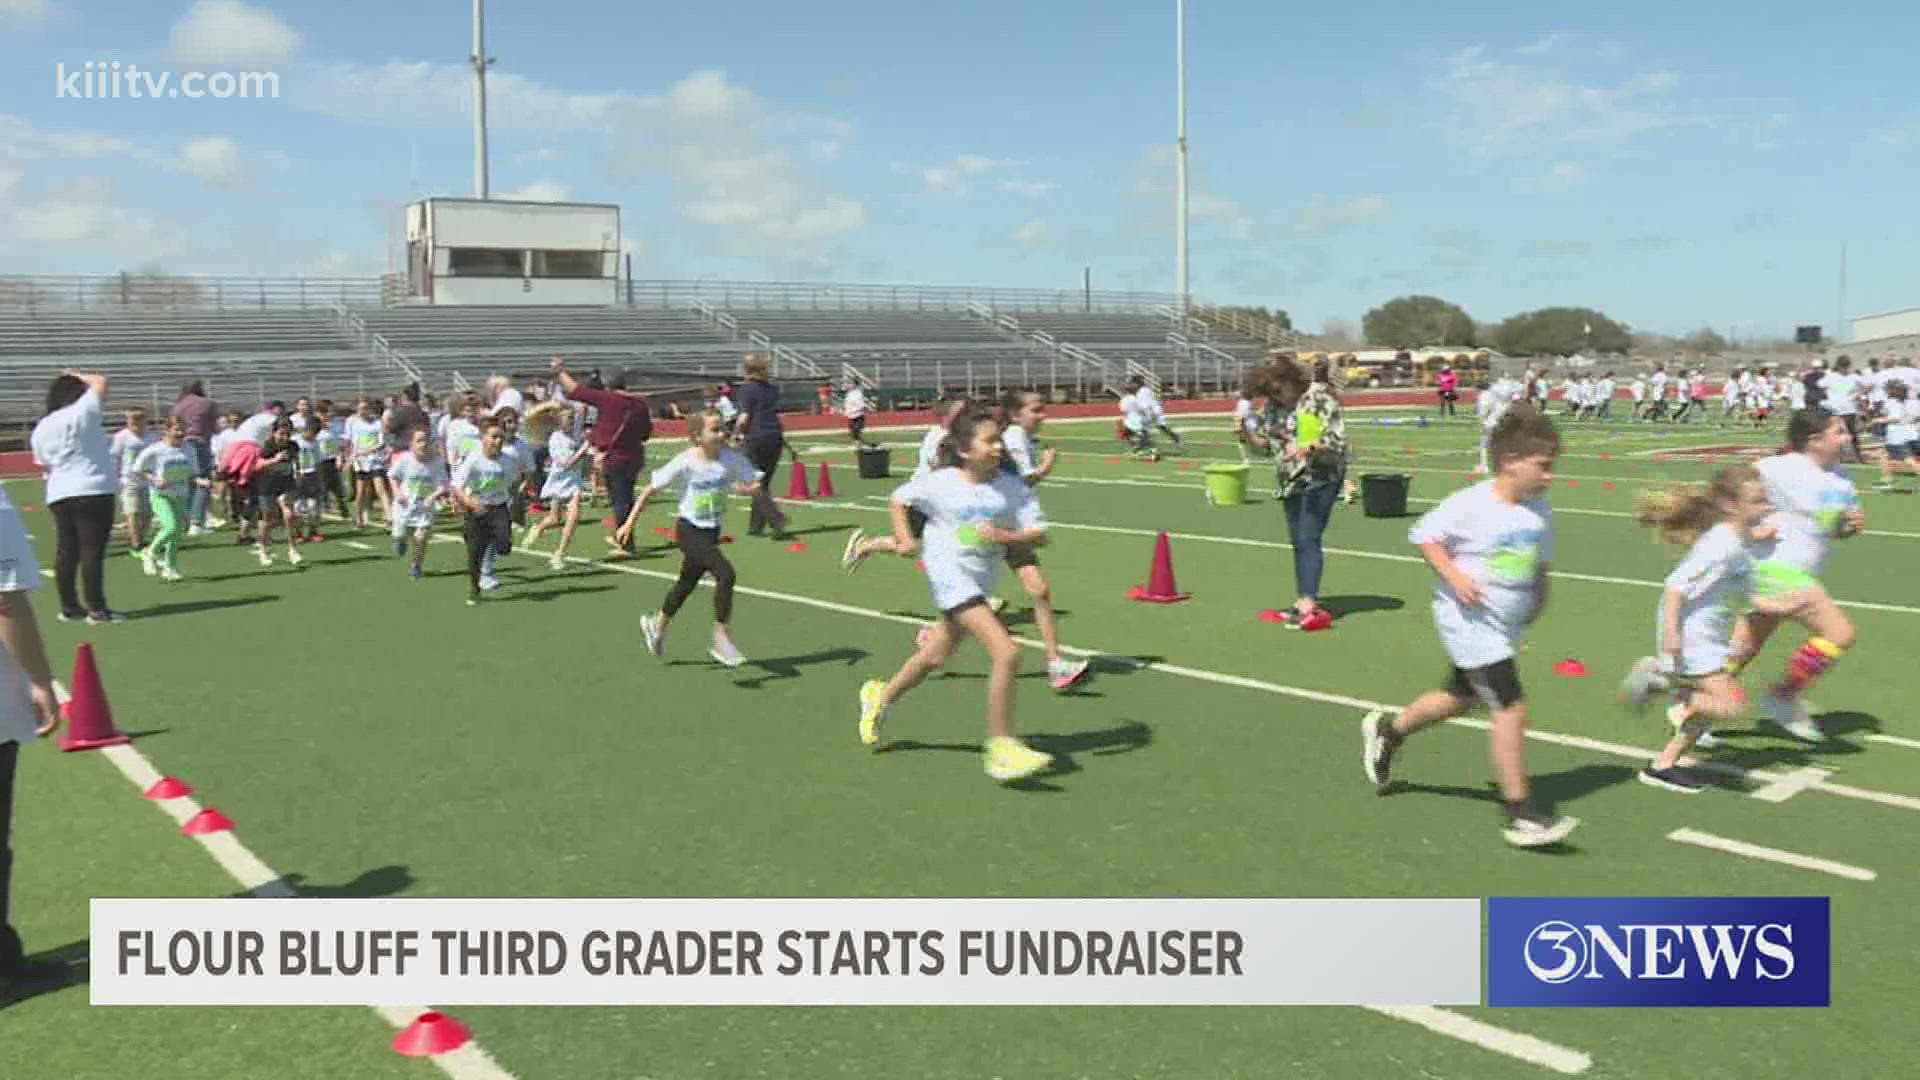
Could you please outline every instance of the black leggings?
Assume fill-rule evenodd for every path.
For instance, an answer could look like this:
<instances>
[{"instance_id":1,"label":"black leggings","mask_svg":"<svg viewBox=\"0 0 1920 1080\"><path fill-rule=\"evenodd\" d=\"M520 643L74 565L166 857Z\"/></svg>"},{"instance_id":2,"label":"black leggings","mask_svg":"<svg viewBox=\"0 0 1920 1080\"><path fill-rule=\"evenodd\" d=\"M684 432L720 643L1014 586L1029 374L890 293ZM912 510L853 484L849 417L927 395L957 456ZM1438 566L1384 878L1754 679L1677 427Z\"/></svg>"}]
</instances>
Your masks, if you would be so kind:
<instances>
[{"instance_id":1,"label":"black leggings","mask_svg":"<svg viewBox=\"0 0 1920 1080\"><path fill-rule=\"evenodd\" d=\"M675 522L676 537L683 559L678 578L663 603L662 612L670 618L676 615L689 597L703 575L710 572L716 581L714 608L716 623L723 624L730 622L736 576L734 567L719 549L720 529L697 527L678 517Z\"/></svg>"},{"instance_id":2,"label":"black leggings","mask_svg":"<svg viewBox=\"0 0 1920 1080\"><path fill-rule=\"evenodd\" d=\"M479 592L483 559L490 546L500 557L511 553L513 532L510 512L506 504L487 508L479 513L469 512L464 517L464 535L471 588Z\"/></svg>"},{"instance_id":3,"label":"black leggings","mask_svg":"<svg viewBox=\"0 0 1920 1080\"><path fill-rule=\"evenodd\" d=\"M758 535L766 526L772 525L777 533L785 530L786 518L771 494L785 442L783 434L749 436L744 443L745 454L753 466L763 473L760 490L753 498L749 524L749 534Z\"/></svg>"},{"instance_id":4,"label":"black leggings","mask_svg":"<svg viewBox=\"0 0 1920 1080\"><path fill-rule=\"evenodd\" d=\"M57 537L55 576L63 613L70 615L107 612L108 607L104 592L104 569L105 555L114 522L115 502L113 495L89 495L63 499L50 505L56 523ZM76 572L84 585L86 605L82 607L76 588Z\"/></svg>"}]
</instances>

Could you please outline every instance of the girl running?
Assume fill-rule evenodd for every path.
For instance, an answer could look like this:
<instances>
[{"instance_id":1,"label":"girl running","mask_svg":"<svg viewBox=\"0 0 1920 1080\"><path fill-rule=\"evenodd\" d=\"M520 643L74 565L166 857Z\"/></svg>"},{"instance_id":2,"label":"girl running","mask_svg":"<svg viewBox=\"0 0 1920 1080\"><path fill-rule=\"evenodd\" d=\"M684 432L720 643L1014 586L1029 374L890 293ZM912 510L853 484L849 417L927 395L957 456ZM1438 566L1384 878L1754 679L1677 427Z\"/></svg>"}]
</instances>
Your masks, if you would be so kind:
<instances>
[{"instance_id":1,"label":"girl running","mask_svg":"<svg viewBox=\"0 0 1920 1080\"><path fill-rule=\"evenodd\" d=\"M298 451L293 439L291 422L283 416L274 419L251 483L258 516L255 553L261 567L271 566L273 561L270 549L275 523L283 524L287 530L288 560L295 567L301 566L305 560L299 549L301 539L293 506Z\"/></svg>"},{"instance_id":2,"label":"girl running","mask_svg":"<svg viewBox=\"0 0 1920 1080\"><path fill-rule=\"evenodd\" d=\"M860 687L858 733L863 745L878 746L886 711L946 661L963 634L983 644L990 658L984 767L990 777L1003 783L1030 777L1050 767L1053 757L1026 745L1013 735L1013 696L1019 648L986 604L1008 545L1039 545L1046 537L1046 521L1029 485L999 470L1003 449L999 424L989 416L966 412L953 420L938 470L896 488L891 499L892 551L910 558L918 546L909 528L909 511L917 509L927 517L925 565L934 604L943 617L921 646L889 681L869 680Z\"/></svg>"},{"instance_id":3,"label":"girl running","mask_svg":"<svg viewBox=\"0 0 1920 1080\"><path fill-rule=\"evenodd\" d=\"M1058 454L1053 448L1041 448L1037 435L1046 418L1046 405L1042 395L1034 391L1010 391L1001 402L1003 471L1034 487L1052 473ZM1049 584L1041 569L1036 545L1008 544L1004 564L1014 572L1034 605L1034 620L1044 644L1049 682L1056 691L1065 691L1083 680L1089 668L1089 660L1067 660L1061 653Z\"/></svg>"},{"instance_id":4,"label":"girl running","mask_svg":"<svg viewBox=\"0 0 1920 1080\"><path fill-rule=\"evenodd\" d=\"M466 547L470 586L467 606L478 606L483 590L497 588L499 582L482 578L482 565L490 550L502 555L511 553L513 536L510 506L513 488L521 481L521 458L505 452L505 430L498 420L489 416L481 421L479 451L463 460L451 476L451 492L454 501L464 512L463 530Z\"/></svg>"},{"instance_id":5,"label":"girl running","mask_svg":"<svg viewBox=\"0 0 1920 1080\"><path fill-rule=\"evenodd\" d=\"M727 446L729 431L724 417L715 409L700 413L691 446L651 475L624 523L616 530L616 540L626 546L647 502L656 491L683 485L674 532L683 557L679 575L658 612L642 615L641 626L649 653L662 656L668 626L704 575L711 573L715 582L713 639L708 655L727 668L736 668L747 662L732 639L729 628L736 577L734 567L719 550L722 523L728 490L749 497L757 496L764 475L743 454Z\"/></svg>"},{"instance_id":6,"label":"girl running","mask_svg":"<svg viewBox=\"0 0 1920 1080\"><path fill-rule=\"evenodd\" d=\"M166 422L162 440L152 444L142 451L132 464L132 470L142 478L158 528L150 544L141 554L144 572L149 576L158 576L169 582L183 580L177 568L177 548L194 484L206 485L207 481L194 479L194 459L184 446L185 426L179 417L170 417Z\"/></svg>"},{"instance_id":7,"label":"girl running","mask_svg":"<svg viewBox=\"0 0 1920 1080\"><path fill-rule=\"evenodd\" d=\"M351 467L355 482L355 523L360 528L368 528L370 504L377 494L384 517L391 521L391 494L386 475L389 457L385 433L376 404L371 398L361 397L357 403L357 412L345 422L345 435Z\"/></svg>"},{"instance_id":8,"label":"girl running","mask_svg":"<svg viewBox=\"0 0 1920 1080\"><path fill-rule=\"evenodd\" d=\"M449 494L450 479L445 461L435 451L435 444L429 428L417 427L411 432L409 451L393 459L389 473L395 490L395 507L392 524L394 555L403 557L411 547L410 577L417 580L423 577L424 556L436 510Z\"/></svg>"},{"instance_id":9,"label":"girl running","mask_svg":"<svg viewBox=\"0 0 1920 1080\"><path fill-rule=\"evenodd\" d=\"M1810 717L1803 693L1856 641L1854 627L1817 577L1835 540L1856 536L1865 526L1853 482L1837 466L1852 437L1844 419L1818 406L1795 413L1788 423L1789 452L1763 460L1758 466L1776 513L1769 521L1776 534L1758 553L1753 573L1755 606L1737 628L1727 667L1730 674L1739 675L1785 619L1792 618L1812 634L1790 657L1782 677L1761 701L1769 721L1795 737L1810 742L1823 742L1826 736Z\"/></svg>"},{"instance_id":10,"label":"girl running","mask_svg":"<svg viewBox=\"0 0 1920 1080\"><path fill-rule=\"evenodd\" d=\"M1712 725L1737 719L1744 710L1744 697L1726 666L1739 611L1750 592L1754 545L1772 537L1764 522L1772 510L1761 473L1749 464L1736 464L1719 469L1706 491L1668 491L1643 496L1636 516L1641 525L1658 529L1667 542L1689 547L1685 557L1666 579L1655 617L1659 655L1638 660L1622 685L1622 700L1638 710L1654 692L1672 693L1675 702L1667 714L1676 732L1652 764L1638 775L1642 783L1684 794L1698 793L1705 784L1679 765L1680 757L1696 745L1710 746ZM1786 608L1765 600L1766 609L1785 614Z\"/></svg>"},{"instance_id":11,"label":"girl running","mask_svg":"<svg viewBox=\"0 0 1920 1080\"><path fill-rule=\"evenodd\" d=\"M551 570L561 570L577 526L586 489L585 472L590 445L575 434L579 426L579 412L561 402L551 400L533 408L527 419L527 429L536 445L544 442L547 452L547 470L539 499L547 506L544 517L529 528L522 545L533 550L545 530L559 524L561 528L559 541L549 560Z\"/></svg>"},{"instance_id":12,"label":"girl running","mask_svg":"<svg viewBox=\"0 0 1920 1080\"><path fill-rule=\"evenodd\" d=\"M1920 402L1906 382L1895 379L1888 381L1886 411L1887 423L1879 489L1886 491L1897 490L1893 478L1895 470L1910 476L1916 475L1915 455L1920 449Z\"/></svg>"}]
</instances>

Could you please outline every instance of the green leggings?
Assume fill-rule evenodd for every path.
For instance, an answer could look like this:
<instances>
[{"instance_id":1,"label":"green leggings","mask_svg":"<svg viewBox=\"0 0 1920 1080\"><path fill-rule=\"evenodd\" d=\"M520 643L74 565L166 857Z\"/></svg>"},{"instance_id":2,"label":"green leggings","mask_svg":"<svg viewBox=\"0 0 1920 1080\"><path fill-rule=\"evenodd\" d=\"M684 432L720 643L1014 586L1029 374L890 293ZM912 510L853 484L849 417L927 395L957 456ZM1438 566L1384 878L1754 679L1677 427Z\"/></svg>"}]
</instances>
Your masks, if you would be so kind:
<instances>
[{"instance_id":1,"label":"green leggings","mask_svg":"<svg viewBox=\"0 0 1920 1080\"><path fill-rule=\"evenodd\" d=\"M164 495L157 491L149 489L149 498L158 529L151 542L148 551L168 569L177 569L176 563L177 541L181 532L181 523L187 513L188 499Z\"/></svg>"}]
</instances>

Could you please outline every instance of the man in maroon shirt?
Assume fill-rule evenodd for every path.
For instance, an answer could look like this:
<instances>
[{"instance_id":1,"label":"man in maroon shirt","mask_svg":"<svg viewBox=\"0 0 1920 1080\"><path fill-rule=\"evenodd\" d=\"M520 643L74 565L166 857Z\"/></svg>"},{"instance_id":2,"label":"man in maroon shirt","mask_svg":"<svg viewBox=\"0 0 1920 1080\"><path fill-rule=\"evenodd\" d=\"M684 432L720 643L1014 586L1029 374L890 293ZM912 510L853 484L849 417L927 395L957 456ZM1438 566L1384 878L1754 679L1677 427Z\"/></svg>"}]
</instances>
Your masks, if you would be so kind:
<instances>
[{"instance_id":1,"label":"man in maroon shirt","mask_svg":"<svg viewBox=\"0 0 1920 1080\"><path fill-rule=\"evenodd\" d=\"M635 484L645 465L645 445L651 434L650 406L644 396L626 391L627 375L623 369L612 372L606 379L606 389L594 389L577 380L567 370L563 358L556 356L552 362L552 372L567 400L591 406L598 414L594 425L588 434L588 442L598 452L611 503L613 521L624 522L632 509ZM631 541L621 546L609 531L608 544L624 552L632 552Z\"/></svg>"},{"instance_id":2,"label":"man in maroon shirt","mask_svg":"<svg viewBox=\"0 0 1920 1080\"><path fill-rule=\"evenodd\" d=\"M187 383L169 413L184 425L185 447L193 463L195 479L211 479L213 467L210 445L217 410L215 404L206 396L203 383L199 379ZM204 532L208 489L196 483L191 491L189 521L192 533Z\"/></svg>"}]
</instances>

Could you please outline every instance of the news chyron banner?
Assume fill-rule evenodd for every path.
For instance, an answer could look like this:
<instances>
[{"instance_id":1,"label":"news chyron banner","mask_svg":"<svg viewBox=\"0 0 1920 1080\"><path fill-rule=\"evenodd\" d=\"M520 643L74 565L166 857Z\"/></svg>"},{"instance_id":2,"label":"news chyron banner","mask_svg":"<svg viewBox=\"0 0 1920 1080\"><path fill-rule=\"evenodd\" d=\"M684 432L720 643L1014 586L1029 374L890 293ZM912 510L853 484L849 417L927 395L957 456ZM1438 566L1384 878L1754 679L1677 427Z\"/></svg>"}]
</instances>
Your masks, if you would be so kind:
<instances>
[{"instance_id":1,"label":"news chyron banner","mask_svg":"<svg viewBox=\"0 0 1920 1080\"><path fill-rule=\"evenodd\" d=\"M92 900L90 990L94 1005L599 1005L711 1006L984 1005L1475 1005L1481 1000L1482 901L1465 899L294 899L213 900L103 899Z\"/></svg>"}]
</instances>

